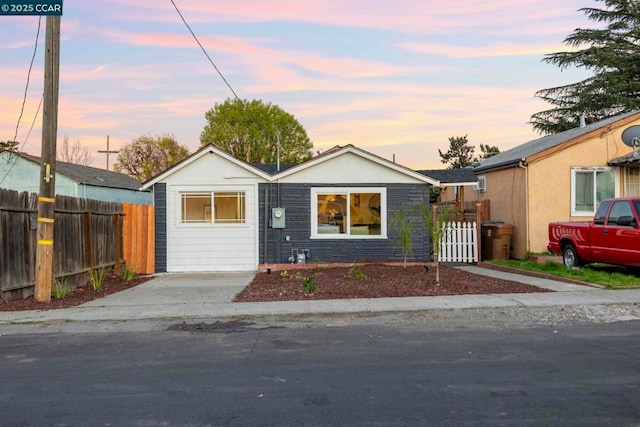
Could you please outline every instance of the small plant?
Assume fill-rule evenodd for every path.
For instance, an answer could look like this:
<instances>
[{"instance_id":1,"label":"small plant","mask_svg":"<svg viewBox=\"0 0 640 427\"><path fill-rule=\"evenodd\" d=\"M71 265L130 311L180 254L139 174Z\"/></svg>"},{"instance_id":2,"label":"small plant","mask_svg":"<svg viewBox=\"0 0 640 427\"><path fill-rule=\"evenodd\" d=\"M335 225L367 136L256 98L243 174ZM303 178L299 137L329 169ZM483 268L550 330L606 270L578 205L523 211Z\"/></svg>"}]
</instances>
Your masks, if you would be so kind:
<instances>
[{"instance_id":1,"label":"small plant","mask_svg":"<svg viewBox=\"0 0 640 427\"><path fill-rule=\"evenodd\" d=\"M51 294L54 298L59 299L66 297L69 293L70 289L65 279L59 280L54 278L53 285L51 290Z\"/></svg>"},{"instance_id":2,"label":"small plant","mask_svg":"<svg viewBox=\"0 0 640 427\"><path fill-rule=\"evenodd\" d=\"M133 269L128 266L125 266L125 269L123 275L123 279L126 283L127 282L131 281L136 278L137 274L137 272Z\"/></svg>"},{"instance_id":3,"label":"small plant","mask_svg":"<svg viewBox=\"0 0 640 427\"><path fill-rule=\"evenodd\" d=\"M287 270L284 270L280 272L280 277L284 278L289 277L289 274Z\"/></svg>"},{"instance_id":4,"label":"small plant","mask_svg":"<svg viewBox=\"0 0 640 427\"><path fill-rule=\"evenodd\" d=\"M315 282L316 276L315 273L306 277L299 274L296 275L295 278L300 281L303 287L303 291L304 295L312 294L318 291L318 288Z\"/></svg>"},{"instance_id":5,"label":"small plant","mask_svg":"<svg viewBox=\"0 0 640 427\"><path fill-rule=\"evenodd\" d=\"M366 278L366 276L359 265L354 265L347 271L346 276L348 279L361 280L367 279Z\"/></svg>"},{"instance_id":6,"label":"small plant","mask_svg":"<svg viewBox=\"0 0 640 427\"><path fill-rule=\"evenodd\" d=\"M406 268L408 256L412 253L414 245L414 237L413 232L415 224L409 216L408 212L403 208L402 208L393 212L391 218L391 226L396 229L396 240L401 248L403 256L403 266Z\"/></svg>"},{"instance_id":7,"label":"small plant","mask_svg":"<svg viewBox=\"0 0 640 427\"><path fill-rule=\"evenodd\" d=\"M100 290L104 283L105 277L105 271L103 267L98 269L92 269L87 273L89 281L93 290L96 291Z\"/></svg>"}]
</instances>

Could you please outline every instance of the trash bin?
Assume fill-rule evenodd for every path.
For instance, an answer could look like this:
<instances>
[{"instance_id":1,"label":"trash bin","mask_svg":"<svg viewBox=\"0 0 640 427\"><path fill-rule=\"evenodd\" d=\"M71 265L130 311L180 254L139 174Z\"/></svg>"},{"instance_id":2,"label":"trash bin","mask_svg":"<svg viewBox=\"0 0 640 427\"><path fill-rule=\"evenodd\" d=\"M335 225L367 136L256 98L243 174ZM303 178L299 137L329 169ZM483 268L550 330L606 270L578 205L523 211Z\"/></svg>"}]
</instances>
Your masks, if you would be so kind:
<instances>
[{"instance_id":1,"label":"trash bin","mask_svg":"<svg viewBox=\"0 0 640 427\"><path fill-rule=\"evenodd\" d=\"M513 225L504 223L499 221L484 221L481 226L482 232L482 260L490 260L497 259L508 260L510 257L511 239L515 227Z\"/></svg>"}]
</instances>

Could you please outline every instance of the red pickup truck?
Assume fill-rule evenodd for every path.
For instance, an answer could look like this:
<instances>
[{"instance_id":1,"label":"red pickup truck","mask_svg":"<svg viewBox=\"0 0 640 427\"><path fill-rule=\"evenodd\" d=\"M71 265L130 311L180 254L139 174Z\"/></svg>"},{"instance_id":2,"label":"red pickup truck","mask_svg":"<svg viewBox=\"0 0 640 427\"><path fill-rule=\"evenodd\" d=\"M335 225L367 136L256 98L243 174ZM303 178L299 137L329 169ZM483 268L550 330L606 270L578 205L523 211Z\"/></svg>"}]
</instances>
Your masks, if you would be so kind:
<instances>
[{"instance_id":1,"label":"red pickup truck","mask_svg":"<svg viewBox=\"0 0 640 427\"><path fill-rule=\"evenodd\" d=\"M592 222L564 222L550 223L548 228L549 240L548 250L553 253L562 254L565 266L570 267L576 267L583 264L597 262L636 267L640 267L640 197L608 199L601 202Z\"/></svg>"}]
</instances>

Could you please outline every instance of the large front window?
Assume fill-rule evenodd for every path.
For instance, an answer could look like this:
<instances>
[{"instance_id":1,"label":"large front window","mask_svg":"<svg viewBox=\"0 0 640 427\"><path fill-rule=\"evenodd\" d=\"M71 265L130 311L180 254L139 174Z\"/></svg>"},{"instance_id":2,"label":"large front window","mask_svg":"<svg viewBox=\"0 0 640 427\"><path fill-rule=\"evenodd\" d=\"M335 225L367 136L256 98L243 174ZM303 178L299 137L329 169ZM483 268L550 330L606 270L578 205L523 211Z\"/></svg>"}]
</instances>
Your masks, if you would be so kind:
<instances>
[{"instance_id":1,"label":"large front window","mask_svg":"<svg viewBox=\"0 0 640 427\"><path fill-rule=\"evenodd\" d=\"M616 193L616 178L614 173L610 168L602 167L597 167L593 168L572 168L572 216L592 216L595 212L600 202L605 199L615 197Z\"/></svg>"},{"instance_id":2,"label":"large front window","mask_svg":"<svg viewBox=\"0 0 640 427\"><path fill-rule=\"evenodd\" d=\"M240 224L245 223L245 215L246 211L245 202L245 192L205 192L203 193L181 193L181 223L202 223L225 224Z\"/></svg>"},{"instance_id":3,"label":"large front window","mask_svg":"<svg viewBox=\"0 0 640 427\"><path fill-rule=\"evenodd\" d=\"M386 189L382 188L316 188L311 190L312 216L311 224L312 230L312 237L323 238L361 238L386 236Z\"/></svg>"}]
</instances>

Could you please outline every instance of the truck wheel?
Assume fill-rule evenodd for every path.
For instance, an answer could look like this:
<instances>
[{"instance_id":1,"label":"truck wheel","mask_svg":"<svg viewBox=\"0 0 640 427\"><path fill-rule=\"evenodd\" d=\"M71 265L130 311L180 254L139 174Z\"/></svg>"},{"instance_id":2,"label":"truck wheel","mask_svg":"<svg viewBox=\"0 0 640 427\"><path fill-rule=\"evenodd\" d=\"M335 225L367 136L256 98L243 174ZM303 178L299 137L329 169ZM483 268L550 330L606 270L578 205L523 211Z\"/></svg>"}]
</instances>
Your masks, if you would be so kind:
<instances>
[{"instance_id":1,"label":"truck wheel","mask_svg":"<svg viewBox=\"0 0 640 427\"><path fill-rule=\"evenodd\" d=\"M576 251L573 245L569 244L564 248L563 253L563 259L564 265L568 268L573 268L580 267L581 263Z\"/></svg>"}]
</instances>

